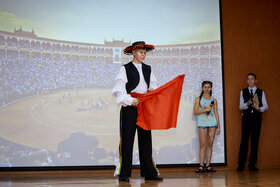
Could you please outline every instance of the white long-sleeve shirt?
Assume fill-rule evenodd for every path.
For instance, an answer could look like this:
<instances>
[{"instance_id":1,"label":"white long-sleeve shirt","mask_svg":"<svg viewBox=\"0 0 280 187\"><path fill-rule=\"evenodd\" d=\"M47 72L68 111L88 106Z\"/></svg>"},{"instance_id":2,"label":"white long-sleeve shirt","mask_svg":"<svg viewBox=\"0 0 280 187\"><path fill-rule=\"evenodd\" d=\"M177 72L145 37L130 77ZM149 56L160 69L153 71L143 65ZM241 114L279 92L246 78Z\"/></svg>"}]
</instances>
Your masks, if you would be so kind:
<instances>
[{"instance_id":1,"label":"white long-sleeve shirt","mask_svg":"<svg viewBox=\"0 0 280 187\"><path fill-rule=\"evenodd\" d=\"M126 67L122 66L118 74L115 79L115 81L116 81L112 91L113 95L116 96L117 100L117 104L123 106L127 106L132 104L134 98L133 98L127 93L126 88L126 83L128 82L125 68ZM130 92L135 93L143 94L147 93L147 84L144 78L143 72L142 69L142 64L143 63L139 64L132 62L134 66L135 66L139 73L140 79L139 83L135 89ZM157 81L152 71L151 70L150 81L150 87L148 88L156 89L157 87Z\"/></svg>"},{"instance_id":2,"label":"white long-sleeve shirt","mask_svg":"<svg viewBox=\"0 0 280 187\"><path fill-rule=\"evenodd\" d=\"M262 93L262 102L263 106L261 107L260 108L260 112L264 112L265 111L268 109L268 105L266 99L264 91ZM239 106L240 110L246 110L248 107L246 103L244 103L243 92L241 89L240 96L240 104ZM248 87L249 92L250 94L251 90L253 91L253 95L254 95L257 89L257 87L255 86L252 88Z\"/></svg>"}]
</instances>

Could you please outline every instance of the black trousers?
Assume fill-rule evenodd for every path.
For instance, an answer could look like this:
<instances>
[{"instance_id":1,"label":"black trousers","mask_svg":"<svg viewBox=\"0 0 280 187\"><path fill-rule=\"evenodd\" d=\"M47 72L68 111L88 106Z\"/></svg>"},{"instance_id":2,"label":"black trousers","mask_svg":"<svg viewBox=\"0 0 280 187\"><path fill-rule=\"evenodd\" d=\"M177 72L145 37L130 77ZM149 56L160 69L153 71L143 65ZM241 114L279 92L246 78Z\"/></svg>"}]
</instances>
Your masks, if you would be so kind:
<instances>
[{"instance_id":1,"label":"black trousers","mask_svg":"<svg viewBox=\"0 0 280 187\"><path fill-rule=\"evenodd\" d=\"M117 175L122 176L130 177L131 175L132 166L133 148L135 133L137 128L138 138L138 142L139 154L141 169L141 177L147 177L154 176L158 175L158 171L153 161L152 156L152 144L151 131L147 131L136 125L137 119L137 108L129 106L121 108L120 117L120 137L119 154L120 152L119 159L119 164L117 170Z\"/></svg>"},{"instance_id":2,"label":"black trousers","mask_svg":"<svg viewBox=\"0 0 280 187\"><path fill-rule=\"evenodd\" d=\"M249 161L249 167L254 167L257 161L258 149L258 145L261 127L262 119L262 117L260 116L248 115L250 116L243 116L242 121L242 138L240 146L239 157L238 163L242 168L245 164L247 159L248 149L248 145L250 134L251 136L251 151Z\"/></svg>"}]
</instances>

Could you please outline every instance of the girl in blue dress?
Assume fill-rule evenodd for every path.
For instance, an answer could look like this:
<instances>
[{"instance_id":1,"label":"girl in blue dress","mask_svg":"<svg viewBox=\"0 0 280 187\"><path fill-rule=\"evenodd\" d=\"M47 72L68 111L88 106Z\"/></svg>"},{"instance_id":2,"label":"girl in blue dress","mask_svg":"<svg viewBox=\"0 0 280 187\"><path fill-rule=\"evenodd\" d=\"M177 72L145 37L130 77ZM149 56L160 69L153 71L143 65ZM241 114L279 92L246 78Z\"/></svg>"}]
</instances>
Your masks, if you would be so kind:
<instances>
[{"instance_id":1,"label":"girl in blue dress","mask_svg":"<svg viewBox=\"0 0 280 187\"><path fill-rule=\"evenodd\" d=\"M213 143L215 136L215 134L219 135L220 133L220 126L218 113L217 100L212 97L212 89L213 83L210 81L203 81L202 84L202 91L200 95L200 96L195 99L194 109L193 111L194 115L198 116L198 120L197 125L199 132L199 137L200 149L199 154L200 166L196 171L197 173L206 172L213 172L217 171L210 167L210 159L211 161ZM204 163L206 159L206 164L204 167Z\"/></svg>"}]
</instances>

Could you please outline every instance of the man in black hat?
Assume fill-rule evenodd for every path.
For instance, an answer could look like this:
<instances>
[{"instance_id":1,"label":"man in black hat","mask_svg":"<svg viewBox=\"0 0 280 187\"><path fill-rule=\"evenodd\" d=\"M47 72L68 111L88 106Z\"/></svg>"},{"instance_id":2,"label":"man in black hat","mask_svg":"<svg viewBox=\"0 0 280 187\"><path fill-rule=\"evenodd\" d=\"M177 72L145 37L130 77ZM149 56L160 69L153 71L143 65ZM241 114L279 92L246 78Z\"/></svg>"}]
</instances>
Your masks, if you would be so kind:
<instances>
[{"instance_id":1,"label":"man in black hat","mask_svg":"<svg viewBox=\"0 0 280 187\"><path fill-rule=\"evenodd\" d=\"M143 41L139 41L134 43L130 46L124 49L124 53L128 55L133 55L133 60L130 62L122 66L116 78L116 82L112 91L117 98L117 103L122 106L120 113L120 134L119 157L119 162L114 174L119 176L119 181L124 181L129 182L129 178L131 175L132 164L133 146L136 128L137 129L138 139L139 154L141 169L141 176L146 178L144 180L151 180L162 181L164 178L158 177L159 173L152 158L152 146L151 131L142 129L142 128L136 125L137 119L137 115L138 99L131 97L130 93L135 93L144 94L151 91L157 87L157 81L151 70L151 66L144 64L143 61L146 57L146 53L154 49L154 45L148 45Z\"/></svg>"}]
</instances>

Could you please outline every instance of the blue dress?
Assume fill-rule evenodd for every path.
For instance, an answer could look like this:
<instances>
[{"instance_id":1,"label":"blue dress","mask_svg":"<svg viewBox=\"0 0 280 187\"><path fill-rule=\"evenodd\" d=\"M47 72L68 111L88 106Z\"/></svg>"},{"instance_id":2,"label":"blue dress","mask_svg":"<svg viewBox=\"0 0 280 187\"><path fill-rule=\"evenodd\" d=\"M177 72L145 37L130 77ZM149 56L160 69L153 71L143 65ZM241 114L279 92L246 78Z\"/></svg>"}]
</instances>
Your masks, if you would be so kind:
<instances>
[{"instance_id":1,"label":"blue dress","mask_svg":"<svg viewBox=\"0 0 280 187\"><path fill-rule=\"evenodd\" d=\"M216 127L217 127L217 123L216 118L214 111L214 107L213 105L212 109L209 114L205 113L198 115L198 119L197 126L199 128ZM212 96L209 100L208 100L203 97L202 97L200 101L199 110L201 110L206 108L210 106L211 102L214 100Z\"/></svg>"}]
</instances>

